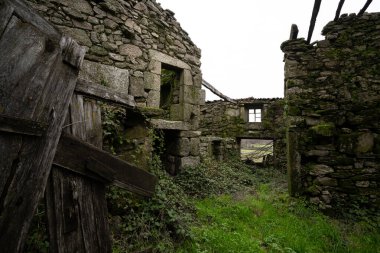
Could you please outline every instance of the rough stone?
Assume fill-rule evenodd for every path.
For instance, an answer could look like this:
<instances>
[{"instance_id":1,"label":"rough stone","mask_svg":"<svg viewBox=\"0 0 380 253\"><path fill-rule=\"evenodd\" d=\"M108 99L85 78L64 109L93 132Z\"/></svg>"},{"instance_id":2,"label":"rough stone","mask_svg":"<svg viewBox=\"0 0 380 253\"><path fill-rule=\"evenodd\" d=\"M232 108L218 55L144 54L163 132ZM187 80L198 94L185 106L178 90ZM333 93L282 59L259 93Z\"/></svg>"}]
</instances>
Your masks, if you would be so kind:
<instances>
[{"instance_id":1,"label":"rough stone","mask_svg":"<svg viewBox=\"0 0 380 253\"><path fill-rule=\"evenodd\" d=\"M76 28L72 28L61 26L57 26L58 28L62 33L70 35L73 38L79 43L82 45L90 47L91 45L92 47L92 43L89 37L86 32L81 29Z\"/></svg>"},{"instance_id":2,"label":"rough stone","mask_svg":"<svg viewBox=\"0 0 380 253\"><path fill-rule=\"evenodd\" d=\"M104 85L127 93L129 86L129 71L124 69L117 68L112 66L105 65L98 63L84 60L82 67L78 77L95 83Z\"/></svg>"},{"instance_id":3,"label":"rough stone","mask_svg":"<svg viewBox=\"0 0 380 253\"><path fill-rule=\"evenodd\" d=\"M121 45L119 48L120 54L123 55L127 56L133 59L139 57L141 57L143 53L141 49L137 46L130 44L124 44L126 45Z\"/></svg>"},{"instance_id":4,"label":"rough stone","mask_svg":"<svg viewBox=\"0 0 380 253\"><path fill-rule=\"evenodd\" d=\"M326 165L313 165L310 170L310 174L314 176L322 176L334 172L334 169Z\"/></svg>"}]
</instances>

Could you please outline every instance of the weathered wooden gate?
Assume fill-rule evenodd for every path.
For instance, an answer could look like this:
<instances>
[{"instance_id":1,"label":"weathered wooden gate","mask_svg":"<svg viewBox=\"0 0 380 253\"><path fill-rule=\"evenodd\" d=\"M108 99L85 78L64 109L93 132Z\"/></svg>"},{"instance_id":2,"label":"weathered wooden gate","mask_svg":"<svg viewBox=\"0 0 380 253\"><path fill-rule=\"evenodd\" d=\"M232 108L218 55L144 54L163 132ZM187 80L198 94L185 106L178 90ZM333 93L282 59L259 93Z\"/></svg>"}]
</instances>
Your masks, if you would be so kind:
<instances>
[{"instance_id":1,"label":"weathered wooden gate","mask_svg":"<svg viewBox=\"0 0 380 253\"><path fill-rule=\"evenodd\" d=\"M59 143L47 191L47 206L52 252L111 252L111 242L108 228L105 192L105 184L113 183L123 188L141 195L149 196L153 194L156 181L155 177L140 169L114 157L100 149L102 145L102 132L100 108L96 100L111 103L116 103L124 107L134 107L134 102L129 95L115 92L103 86L86 82L81 80L77 82L76 92L72 99L69 111L69 116L66 120L66 127Z\"/></svg>"},{"instance_id":2,"label":"weathered wooden gate","mask_svg":"<svg viewBox=\"0 0 380 253\"><path fill-rule=\"evenodd\" d=\"M20 1L0 0L0 7L0 172L0 248L2 252L20 252L27 234L32 217L38 203L43 194L55 153L68 105L74 90L79 68L81 64L85 51L72 40L61 36L50 24L30 10L27 6Z\"/></svg>"},{"instance_id":3,"label":"weathered wooden gate","mask_svg":"<svg viewBox=\"0 0 380 253\"><path fill-rule=\"evenodd\" d=\"M157 178L147 172L139 169L101 150L102 137L100 109L97 100L115 103L125 107L134 107L134 101L129 95L115 92L99 85L82 81L76 84L77 74L84 55L84 49L68 38L62 36L50 25L20 0L0 0L0 195L0 248L2 252L21 252L34 211L46 188L47 211L48 215L51 252L111 252L111 243L108 228L105 195L105 185L112 183L141 195L149 196L153 194ZM65 117L70 99L72 103L65 123ZM61 135L61 128L65 128L65 133ZM72 96L75 87L76 94Z\"/></svg>"}]
</instances>

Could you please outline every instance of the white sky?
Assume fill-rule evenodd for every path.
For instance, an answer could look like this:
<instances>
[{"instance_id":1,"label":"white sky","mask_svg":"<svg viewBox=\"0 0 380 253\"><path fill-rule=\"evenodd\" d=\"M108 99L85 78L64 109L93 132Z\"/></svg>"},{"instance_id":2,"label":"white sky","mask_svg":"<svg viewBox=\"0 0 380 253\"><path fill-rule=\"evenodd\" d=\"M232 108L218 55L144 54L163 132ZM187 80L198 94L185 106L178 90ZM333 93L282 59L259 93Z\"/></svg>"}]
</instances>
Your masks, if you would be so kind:
<instances>
[{"instance_id":1,"label":"white sky","mask_svg":"<svg viewBox=\"0 0 380 253\"><path fill-rule=\"evenodd\" d=\"M175 12L175 16L183 29L188 32L192 40L202 51L201 66L203 78L224 94L232 98L240 98L253 97L260 98L283 97L283 54L280 48L281 43L289 38L291 24L297 24L299 29L299 37L307 37L314 0L229 0L157 0L164 9L169 9ZM312 40L322 40L321 32L324 25L334 19L339 0L326 0L322 2ZM357 13L365 5L366 0L346 0L341 13ZM366 12L380 12L380 0L374 0ZM220 99L207 90L206 100Z\"/></svg>"}]
</instances>

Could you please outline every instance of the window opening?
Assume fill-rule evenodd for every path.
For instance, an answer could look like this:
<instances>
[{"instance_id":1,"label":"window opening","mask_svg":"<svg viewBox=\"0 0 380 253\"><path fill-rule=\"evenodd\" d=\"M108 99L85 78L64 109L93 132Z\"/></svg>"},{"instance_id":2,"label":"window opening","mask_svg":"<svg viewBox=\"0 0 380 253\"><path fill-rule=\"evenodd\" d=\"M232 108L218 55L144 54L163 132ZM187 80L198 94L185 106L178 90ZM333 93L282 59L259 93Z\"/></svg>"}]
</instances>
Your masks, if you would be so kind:
<instances>
[{"instance_id":1,"label":"window opening","mask_svg":"<svg viewBox=\"0 0 380 253\"><path fill-rule=\"evenodd\" d=\"M261 122L262 116L262 110L257 108L255 109L248 109L248 122Z\"/></svg>"},{"instance_id":2,"label":"window opening","mask_svg":"<svg viewBox=\"0 0 380 253\"><path fill-rule=\"evenodd\" d=\"M170 109L170 105L179 100L179 86L181 74L182 70L169 65L163 64L162 63L161 71L161 75L160 98L160 108L166 110Z\"/></svg>"},{"instance_id":3,"label":"window opening","mask_svg":"<svg viewBox=\"0 0 380 253\"><path fill-rule=\"evenodd\" d=\"M240 150L241 160L247 161L255 163L262 163L269 158L273 156L273 140L255 139L241 139L240 142Z\"/></svg>"}]
</instances>

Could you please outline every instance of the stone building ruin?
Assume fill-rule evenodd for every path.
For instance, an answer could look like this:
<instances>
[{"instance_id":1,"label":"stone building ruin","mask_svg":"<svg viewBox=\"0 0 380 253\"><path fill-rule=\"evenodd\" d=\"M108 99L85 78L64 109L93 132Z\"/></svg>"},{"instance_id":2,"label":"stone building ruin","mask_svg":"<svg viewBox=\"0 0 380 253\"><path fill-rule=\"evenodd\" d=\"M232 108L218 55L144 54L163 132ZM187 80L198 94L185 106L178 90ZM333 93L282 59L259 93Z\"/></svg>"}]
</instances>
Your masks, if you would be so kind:
<instances>
[{"instance_id":1,"label":"stone building ruin","mask_svg":"<svg viewBox=\"0 0 380 253\"><path fill-rule=\"evenodd\" d=\"M125 125L130 139L144 150L151 146L147 124L163 131L165 138L166 153L164 159L169 171L174 174L185 166L198 164L201 156L223 160L229 152L239 152L239 142L243 139L269 139L274 141L273 163L276 168L284 168L287 162L289 178L289 187L292 194L305 194L314 203L327 210L333 210L338 206L349 207L355 205L379 209L379 87L379 42L379 13L343 16L325 26L323 33L327 39L311 44L297 38L284 42L281 48L285 54L285 99L258 99L252 98L224 101L204 102L200 64L201 53L175 19L171 11L162 9L156 1L90 0L29 0L30 4L61 31L70 35L88 49L80 78L90 82L108 86L125 93L136 103L135 109L126 111L133 120ZM260 109L262 122L249 122L249 109ZM164 72L174 75L173 84L162 85L160 75ZM125 151L125 158L134 157L141 166L145 161L132 151Z\"/></svg>"},{"instance_id":2,"label":"stone building ruin","mask_svg":"<svg viewBox=\"0 0 380 253\"><path fill-rule=\"evenodd\" d=\"M263 99L247 98L245 99L238 99L234 101L218 101L206 102L201 108L200 129L202 133L201 142L201 151L202 156L206 157L210 156L218 160L222 160L228 157L229 154L236 154L240 155L242 143L246 140L266 140L272 142L273 148L272 161L270 164L284 171L286 167L286 156L285 129L283 125L283 99Z\"/></svg>"},{"instance_id":3,"label":"stone building ruin","mask_svg":"<svg viewBox=\"0 0 380 253\"><path fill-rule=\"evenodd\" d=\"M122 157L141 166L146 167L147 161L146 157L151 151L153 145L149 132L150 128L161 130L165 138L166 153L164 159L170 172L174 173L185 166L192 166L198 164L200 160L198 151L200 133L198 131L200 106L202 76L200 68L200 62L201 52L191 40L186 32L180 26L174 17L174 13L169 10L165 10L155 1L138 1L108 0L100 1L78 0L32 0L28 2L44 17L63 33L67 34L87 48L85 59L79 76L79 80L109 87L117 92L126 94L136 105L132 110L127 110L124 128L131 147L124 148Z\"/></svg>"},{"instance_id":4,"label":"stone building ruin","mask_svg":"<svg viewBox=\"0 0 380 253\"><path fill-rule=\"evenodd\" d=\"M365 208L375 214L379 210L380 202L379 196L380 172L380 45L380 12L361 15L343 15L325 26L322 33L326 38L313 44L306 43L304 39L295 39L284 42L281 47L285 55L285 105L286 123L289 187L293 195L301 194L309 196L310 200L321 208L331 212L354 207Z\"/></svg>"}]
</instances>

